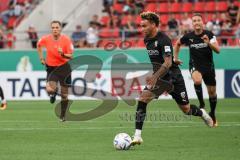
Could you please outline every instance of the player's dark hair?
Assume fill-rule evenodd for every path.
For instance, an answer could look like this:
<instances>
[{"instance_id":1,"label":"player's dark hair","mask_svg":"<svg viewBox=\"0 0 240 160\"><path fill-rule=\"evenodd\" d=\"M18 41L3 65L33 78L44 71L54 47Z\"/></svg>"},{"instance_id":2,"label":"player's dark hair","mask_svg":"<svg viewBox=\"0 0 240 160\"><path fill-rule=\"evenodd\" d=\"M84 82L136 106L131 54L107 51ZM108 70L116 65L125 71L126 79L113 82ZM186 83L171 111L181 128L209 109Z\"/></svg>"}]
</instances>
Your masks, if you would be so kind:
<instances>
[{"instance_id":1,"label":"player's dark hair","mask_svg":"<svg viewBox=\"0 0 240 160\"><path fill-rule=\"evenodd\" d=\"M203 18L202 14L198 13L194 13L192 16L192 18L196 16L201 17L203 20Z\"/></svg>"},{"instance_id":2,"label":"player's dark hair","mask_svg":"<svg viewBox=\"0 0 240 160\"><path fill-rule=\"evenodd\" d=\"M53 20L51 23L51 25L54 23L56 23L60 25L62 28L62 23L61 22L57 20Z\"/></svg>"},{"instance_id":3,"label":"player's dark hair","mask_svg":"<svg viewBox=\"0 0 240 160\"><path fill-rule=\"evenodd\" d=\"M159 21L159 17L156 13L152 12L147 11L149 12L144 12L140 14L141 19L143 20L147 20L151 23L155 23L157 27L158 25L159 27L160 19Z\"/></svg>"}]
</instances>

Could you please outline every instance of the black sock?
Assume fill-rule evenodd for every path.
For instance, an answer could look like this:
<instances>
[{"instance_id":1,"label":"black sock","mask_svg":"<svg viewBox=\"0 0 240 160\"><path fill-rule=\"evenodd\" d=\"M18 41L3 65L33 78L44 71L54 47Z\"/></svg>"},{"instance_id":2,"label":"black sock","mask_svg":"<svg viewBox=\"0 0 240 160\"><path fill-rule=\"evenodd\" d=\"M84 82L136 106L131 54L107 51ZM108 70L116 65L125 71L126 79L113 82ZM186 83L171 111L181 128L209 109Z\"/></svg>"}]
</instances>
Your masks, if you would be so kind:
<instances>
[{"instance_id":1,"label":"black sock","mask_svg":"<svg viewBox=\"0 0 240 160\"><path fill-rule=\"evenodd\" d=\"M200 108L204 108L205 105L203 97L202 87L201 83L200 85L196 85L194 84L195 91L197 95L200 105Z\"/></svg>"},{"instance_id":2,"label":"black sock","mask_svg":"<svg viewBox=\"0 0 240 160\"><path fill-rule=\"evenodd\" d=\"M4 100L4 94L2 88L0 86L0 94L1 100Z\"/></svg>"},{"instance_id":3,"label":"black sock","mask_svg":"<svg viewBox=\"0 0 240 160\"><path fill-rule=\"evenodd\" d=\"M138 104L136 112L135 123L135 128L138 129L142 130L143 124L145 119L146 113L146 111L147 103L146 103L139 101Z\"/></svg>"},{"instance_id":4,"label":"black sock","mask_svg":"<svg viewBox=\"0 0 240 160\"><path fill-rule=\"evenodd\" d=\"M195 105L191 104L190 107L190 111L186 114L189 115L197 116L201 117L202 115L202 111Z\"/></svg>"},{"instance_id":5,"label":"black sock","mask_svg":"<svg viewBox=\"0 0 240 160\"><path fill-rule=\"evenodd\" d=\"M61 103L61 111L60 118L63 118L65 115L66 111L68 107L68 102L70 101L66 100L62 100Z\"/></svg>"},{"instance_id":6,"label":"black sock","mask_svg":"<svg viewBox=\"0 0 240 160\"><path fill-rule=\"evenodd\" d=\"M217 96L213 97L210 97L209 99L211 111L209 112L213 115L215 115L215 111L217 102Z\"/></svg>"}]
</instances>

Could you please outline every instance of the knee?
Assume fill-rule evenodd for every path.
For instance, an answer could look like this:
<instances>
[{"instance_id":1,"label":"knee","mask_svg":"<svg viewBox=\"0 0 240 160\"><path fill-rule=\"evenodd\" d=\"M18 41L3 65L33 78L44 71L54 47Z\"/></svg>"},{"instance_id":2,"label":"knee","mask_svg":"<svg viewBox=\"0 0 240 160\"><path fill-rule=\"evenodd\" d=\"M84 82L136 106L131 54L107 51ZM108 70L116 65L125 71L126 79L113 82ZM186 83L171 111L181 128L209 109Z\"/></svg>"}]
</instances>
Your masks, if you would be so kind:
<instances>
[{"instance_id":1,"label":"knee","mask_svg":"<svg viewBox=\"0 0 240 160\"><path fill-rule=\"evenodd\" d=\"M146 96L142 95L141 97L140 95L139 101L141 101L145 103L149 103L151 100L152 99Z\"/></svg>"},{"instance_id":2,"label":"knee","mask_svg":"<svg viewBox=\"0 0 240 160\"><path fill-rule=\"evenodd\" d=\"M52 94L54 94L56 92L54 88L49 86L46 86L46 89L47 93Z\"/></svg>"},{"instance_id":3,"label":"knee","mask_svg":"<svg viewBox=\"0 0 240 160\"><path fill-rule=\"evenodd\" d=\"M211 89L209 90L208 91L209 97L215 97L216 95L216 90L215 89Z\"/></svg>"},{"instance_id":4,"label":"knee","mask_svg":"<svg viewBox=\"0 0 240 160\"><path fill-rule=\"evenodd\" d=\"M201 85L202 82L201 79L195 79L194 81L194 85Z\"/></svg>"}]
</instances>

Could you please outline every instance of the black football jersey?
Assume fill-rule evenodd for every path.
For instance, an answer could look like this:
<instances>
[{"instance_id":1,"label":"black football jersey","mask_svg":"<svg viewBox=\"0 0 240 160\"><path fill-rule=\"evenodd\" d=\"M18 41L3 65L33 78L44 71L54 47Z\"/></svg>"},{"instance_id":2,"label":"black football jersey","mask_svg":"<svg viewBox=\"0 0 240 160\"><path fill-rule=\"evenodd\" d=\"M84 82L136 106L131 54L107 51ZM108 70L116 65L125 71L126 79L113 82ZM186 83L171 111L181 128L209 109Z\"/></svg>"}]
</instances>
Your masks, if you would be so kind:
<instances>
[{"instance_id":1,"label":"black football jersey","mask_svg":"<svg viewBox=\"0 0 240 160\"><path fill-rule=\"evenodd\" d=\"M213 55L212 49L210 48L208 44L204 43L203 39L200 38L204 35L207 35L209 38L211 44L212 41L216 41L216 38L212 32L205 30L203 30L203 33L199 35L197 35L193 32L188 33L183 36L180 40L181 44L184 44L188 46L190 51L190 54L189 65L194 67L197 69L202 70L207 69L212 69L214 68Z\"/></svg>"},{"instance_id":2,"label":"black football jersey","mask_svg":"<svg viewBox=\"0 0 240 160\"><path fill-rule=\"evenodd\" d=\"M144 41L150 59L153 66L153 71L156 72L164 62L164 57L167 56L172 56L172 66L171 66L169 71L165 77L169 77L169 74L176 73L181 73L179 68L178 65L173 62L173 49L171 41L169 37L165 34L161 32L158 32L156 36L153 38L145 38Z\"/></svg>"}]
</instances>

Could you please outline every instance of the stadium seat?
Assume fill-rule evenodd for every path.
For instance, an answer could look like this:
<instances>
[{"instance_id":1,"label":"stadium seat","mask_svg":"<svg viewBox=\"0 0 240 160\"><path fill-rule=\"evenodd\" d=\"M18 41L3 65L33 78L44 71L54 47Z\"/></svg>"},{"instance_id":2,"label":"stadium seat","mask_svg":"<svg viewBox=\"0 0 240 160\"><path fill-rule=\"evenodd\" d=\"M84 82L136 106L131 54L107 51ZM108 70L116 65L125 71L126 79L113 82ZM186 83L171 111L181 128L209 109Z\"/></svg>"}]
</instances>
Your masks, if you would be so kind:
<instances>
[{"instance_id":1,"label":"stadium seat","mask_svg":"<svg viewBox=\"0 0 240 160\"><path fill-rule=\"evenodd\" d=\"M3 10L4 11L8 9L8 5L10 0L1 0L0 9L0 14Z\"/></svg>"},{"instance_id":2,"label":"stadium seat","mask_svg":"<svg viewBox=\"0 0 240 160\"><path fill-rule=\"evenodd\" d=\"M168 10L172 13L177 13L181 12L181 4L177 2L173 2L175 3L170 4L170 9Z\"/></svg>"},{"instance_id":3,"label":"stadium seat","mask_svg":"<svg viewBox=\"0 0 240 160\"><path fill-rule=\"evenodd\" d=\"M15 16L11 16L8 21L7 27L10 28L14 28L15 27L15 23L17 19L17 17Z\"/></svg>"},{"instance_id":4,"label":"stadium seat","mask_svg":"<svg viewBox=\"0 0 240 160\"><path fill-rule=\"evenodd\" d=\"M192 12L193 4L189 2L185 2L184 4L183 2L182 11L183 12Z\"/></svg>"},{"instance_id":5,"label":"stadium seat","mask_svg":"<svg viewBox=\"0 0 240 160\"><path fill-rule=\"evenodd\" d=\"M139 39L136 44L137 47L144 48L145 46L143 39Z\"/></svg>"},{"instance_id":6,"label":"stadium seat","mask_svg":"<svg viewBox=\"0 0 240 160\"><path fill-rule=\"evenodd\" d=\"M160 15L160 23L163 25L167 25L168 23L168 18L169 20L168 15L169 14L163 14L165 15Z\"/></svg>"},{"instance_id":7,"label":"stadium seat","mask_svg":"<svg viewBox=\"0 0 240 160\"><path fill-rule=\"evenodd\" d=\"M136 19L136 21L135 21L137 25L140 25L141 21L141 17L139 16L137 16Z\"/></svg>"},{"instance_id":8,"label":"stadium seat","mask_svg":"<svg viewBox=\"0 0 240 160\"><path fill-rule=\"evenodd\" d=\"M147 4L147 5L145 9L145 11L151 11L156 12L157 10L156 3L151 3Z\"/></svg>"},{"instance_id":9,"label":"stadium seat","mask_svg":"<svg viewBox=\"0 0 240 160\"><path fill-rule=\"evenodd\" d=\"M168 8L168 3L159 3L158 12L163 13L168 13L168 12L169 6Z\"/></svg>"},{"instance_id":10,"label":"stadium seat","mask_svg":"<svg viewBox=\"0 0 240 160\"><path fill-rule=\"evenodd\" d=\"M181 14L174 14L174 16L176 20L180 20L181 18Z\"/></svg>"},{"instance_id":11,"label":"stadium seat","mask_svg":"<svg viewBox=\"0 0 240 160\"><path fill-rule=\"evenodd\" d=\"M104 28L102 28L99 34L99 37L104 38L108 38L112 37L112 32L111 34L110 28L106 27Z\"/></svg>"},{"instance_id":12,"label":"stadium seat","mask_svg":"<svg viewBox=\"0 0 240 160\"><path fill-rule=\"evenodd\" d=\"M109 16L102 16L100 20L100 21L104 26L108 26L106 25L108 24L110 19Z\"/></svg>"},{"instance_id":13,"label":"stadium seat","mask_svg":"<svg viewBox=\"0 0 240 160\"><path fill-rule=\"evenodd\" d=\"M195 2L194 7L194 11L197 12L204 12L205 10L205 3L203 2Z\"/></svg>"},{"instance_id":14,"label":"stadium seat","mask_svg":"<svg viewBox=\"0 0 240 160\"><path fill-rule=\"evenodd\" d=\"M123 14L123 5L119 3L115 3L113 6L113 10L116 12L121 14L122 12Z\"/></svg>"},{"instance_id":15,"label":"stadium seat","mask_svg":"<svg viewBox=\"0 0 240 160\"><path fill-rule=\"evenodd\" d=\"M205 8L204 6L206 12L215 12L216 8L216 5L214 1L209 1L211 2L206 2Z\"/></svg>"},{"instance_id":16,"label":"stadium seat","mask_svg":"<svg viewBox=\"0 0 240 160\"><path fill-rule=\"evenodd\" d=\"M228 5L226 1L220 1L216 3L216 11L220 12L224 12L227 11Z\"/></svg>"},{"instance_id":17,"label":"stadium seat","mask_svg":"<svg viewBox=\"0 0 240 160\"><path fill-rule=\"evenodd\" d=\"M121 23L121 25L126 25L128 22L128 15L124 15L122 18Z\"/></svg>"}]
</instances>

